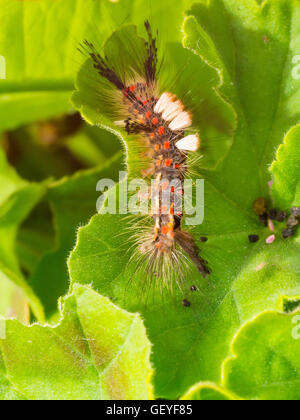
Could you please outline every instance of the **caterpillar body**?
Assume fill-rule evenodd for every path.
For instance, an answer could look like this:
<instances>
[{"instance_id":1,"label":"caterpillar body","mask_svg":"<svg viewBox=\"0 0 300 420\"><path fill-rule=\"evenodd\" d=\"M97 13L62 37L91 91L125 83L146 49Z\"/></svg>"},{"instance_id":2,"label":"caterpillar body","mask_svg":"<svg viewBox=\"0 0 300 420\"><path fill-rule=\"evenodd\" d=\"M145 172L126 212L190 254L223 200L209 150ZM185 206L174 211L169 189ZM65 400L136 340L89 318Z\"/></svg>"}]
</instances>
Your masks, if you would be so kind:
<instances>
[{"instance_id":1,"label":"caterpillar body","mask_svg":"<svg viewBox=\"0 0 300 420\"><path fill-rule=\"evenodd\" d=\"M196 152L200 145L200 139L198 134L185 135L185 131L193 125L191 112L186 109L182 101L169 91L160 92L158 77L159 72L157 40L153 35L149 22L144 22L148 37L144 42L144 50L137 52L141 58L138 65L133 63L133 68L123 72L116 69L110 62L109 57L101 55L90 41L85 40L80 49L92 59L94 67L100 76L110 84L113 90L110 96L114 107L118 109L116 113L120 118L115 124L123 127L128 135L136 135L143 146L149 159L149 164L140 172L143 177L153 180L149 193L154 201L151 214L152 226L143 233L138 235L137 248L139 266L143 268L150 277L156 276L163 279L163 283L169 285L174 278L181 288L187 257L195 265L204 278L210 273L206 262L199 255L199 250L191 234L182 230L183 211L178 209L177 202L181 201L184 191L182 186L188 170L187 156L189 152ZM163 194L168 188L170 196L170 205L164 205Z\"/></svg>"}]
</instances>

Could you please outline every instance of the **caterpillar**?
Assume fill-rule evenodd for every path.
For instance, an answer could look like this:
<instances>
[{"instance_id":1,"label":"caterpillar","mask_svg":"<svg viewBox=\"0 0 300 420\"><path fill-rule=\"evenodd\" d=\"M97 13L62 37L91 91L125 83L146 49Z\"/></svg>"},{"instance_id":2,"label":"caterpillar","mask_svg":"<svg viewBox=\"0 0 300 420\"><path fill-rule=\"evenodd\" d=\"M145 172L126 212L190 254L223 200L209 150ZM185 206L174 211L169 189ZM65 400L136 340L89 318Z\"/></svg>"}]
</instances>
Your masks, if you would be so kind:
<instances>
[{"instance_id":1,"label":"caterpillar","mask_svg":"<svg viewBox=\"0 0 300 420\"><path fill-rule=\"evenodd\" d=\"M177 202L181 201L184 190L182 186L188 171L188 154L197 151L200 145L200 136L196 133L186 135L186 131L192 127L193 123L192 114L178 97L170 91L160 91L159 81L160 67L158 56L157 37L153 35L150 23L146 20L145 25L147 36L140 45L140 50L130 53L131 67L125 70L120 66L107 54L103 55L99 53L92 42L86 40L80 45L80 50L92 60L94 68L100 78L109 84L110 89L102 100L109 101L111 107L119 118L114 124L124 129L128 136L135 135L144 148L148 163L141 169L141 175L145 178L153 181L149 193L154 201L150 217L153 224L142 233L138 233L136 254L139 267L143 267L148 276L161 278L164 284L170 284L175 277L177 284L181 287L187 260L195 265L204 278L210 273L207 263L199 254L199 250L192 235L182 229L182 220L184 216L182 209L178 210ZM131 40L120 40L119 52L124 54L125 44L132 44ZM170 195L170 206L164 205L163 194L167 189Z\"/></svg>"}]
</instances>

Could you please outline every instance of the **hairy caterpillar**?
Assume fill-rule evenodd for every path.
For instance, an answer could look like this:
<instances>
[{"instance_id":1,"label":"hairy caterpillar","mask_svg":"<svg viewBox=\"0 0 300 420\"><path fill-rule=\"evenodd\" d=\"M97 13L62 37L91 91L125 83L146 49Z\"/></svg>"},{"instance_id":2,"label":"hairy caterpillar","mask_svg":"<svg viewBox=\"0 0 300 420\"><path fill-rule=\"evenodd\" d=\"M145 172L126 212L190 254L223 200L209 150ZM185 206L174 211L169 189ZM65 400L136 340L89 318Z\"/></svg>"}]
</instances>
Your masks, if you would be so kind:
<instances>
[{"instance_id":1,"label":"hairy caterpillar","mask_svg":"<svg viewBox=\"0 0 300 420\"><path fill-rule=\"evenodd\" d=\"M145 178L154 180L149 194L154 199L154 207L151 214L152 226L145 228L144 233L138 232L137 249L137 256L138 266L144 268L148 276L161 278L163 284L170 285L174 278L180 287L186 265L186 254L204 278L210 273L205 261L199 256L199 251L193 237L181 228L182 224L183 213L176 204L184 193L182 186L188 170L188 153L197 151L200 145L199 135L195 133L186 135L186 130L192 126L192 113L186 109L182 101L169 91L160 91L158 79L160 70L157 43L148 20L145 24L147 36L138 52L131 44L132 53L129 52L132 67L125 69L107 54L103 55L98 52L93 43L86 40L82 43L80 50L92 59L94 68L101 77L111 87L107 90L106 98L98 98L109 102L116 125L123 127L128 136L135 135L142 146L147 157L141 169L141 175ZM163 194L167 189L171 198L169 207L164 205ZM132 44L130 40L120 40L119 50L120 54L124 54L125 43Z\"/></svg>"}]
</instances>

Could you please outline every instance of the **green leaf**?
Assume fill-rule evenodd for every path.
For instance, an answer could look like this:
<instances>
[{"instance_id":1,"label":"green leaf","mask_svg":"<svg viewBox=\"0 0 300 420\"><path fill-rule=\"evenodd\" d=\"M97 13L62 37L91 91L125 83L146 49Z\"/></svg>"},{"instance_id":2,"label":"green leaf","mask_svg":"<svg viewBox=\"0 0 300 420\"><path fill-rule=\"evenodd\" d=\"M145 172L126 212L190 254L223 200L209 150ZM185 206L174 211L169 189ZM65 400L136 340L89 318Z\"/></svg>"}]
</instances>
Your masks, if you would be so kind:
<instances>
[{"instance_id":1,"label":"green leaf","mask_svg":"<svg viewBox=\"0 0 300 420\"><path fill-rule=\"evenodd\" d=\"M118 180L118 173L122 166L122 156L120 152L120 145L117 140L105 131L84 125L78 135L82 134L84 142L81 146L94 145L94 159L99 158L100 149L102 158L98 160L96 168L78 172L74 176L45 184L31 184L19 177L6 162L2 154L1 180L5 187L1 190L3 202L3 216L0 209L0 227L9 224L2 236L3 246L0 245L0 265L4 274L1 280L1 290L3 289L0 308L2 315L15 316L24 322L28 322L27 294L39 296L42 301L47 315L51 316L57 309L57 299L68 291L69 280L66 263L69 254L76 241L76 230L79 225L87 222L96 211L96 203L100 194L96 190L97 182L103 178L112 178ZM47 170L53 171L53 175L62 172L67 155L65 145L62 157L57 152L58 146L54 148L38 145L41 140L36 134L39 125L17 130L9 135L18 139L18 158L16 164L18 170L24 175L39 180L47 176ZM43 193L32 202L33 189L43 189ZM4 199L17 200L12 206ZM9 197L13 193L24 198ZM38 319L42 319L41 314L34 313ZM66 144L70 139L59 139ZM24 282L26 275L28 283ZM52 156L49 162L48 155ZM23 309L24 315L20 316Z\"/></svg>"},{"instance_id":2,"label":"green leaf","mask_svg":"<svg viewBox=\"0 0 300 420\"><path fill-rule=\"evenodd\" d=\"M225 361L223 369L224 375L224 386L244 398L250 400L300 400L300 389L299 385L300 371L299 350L300 352L299 328L297 328L297 321L299 323L299 314L286 315L274 312L264 312L252 321L246 324L239 332L232 345L232 356Z\"/></svg>"},{"instance_id":3,"label":"green leaf","mask_svg":"<svg viewBox=\"0 0 300 420\"><path fill-rule=\"evenodd\" d=\"M201 383L197 384L188 390L188 392L180 399L185 400L200 400L207 401L211 400L215 401L219 400L222 401L235 400L240 399L226 390L212 383Z\"/></svg>"},{"instance_id":4,"label":"green leaf","mask_svg":"<svg viewBox=\"0 0 300 420\"><path fill-rule=\"evenodd\" d=\"M72 84L66 86L65 91L61 92L59 87L53 87L53 92L40 93L43 89L42 85L35 86L36 91L29 87L27 92L11 92L11 89L5 85L3 87L3 81L0 81L0 110L1 116L0 127L0 131L7 130L11 130L23 125L39 120L50 118L72 110L72 107L69 101ZM50 90L49 84L46 89Z\"/></svg>"},{"instance_id":5,"label":"green leaf","mask_svg":"<svg viewBox=\"0 0 300 420\"><path fill-rule=\"evenodd\" d=\"M184 28L186 35L184 44L202 57L204 51L208 49L204 58L220 72L224 74L224 88L229 92L228 96L235 106L239 121L238 128L230 155L214 176L214 181L224 193L229 195L242 206L249 205L255 198L268 194L267 182L271 179L267 168L274 158L274 151L288 130L299 121L299 108L300 84L293 76L293 57L298 54L299 44L299 27L300 11L298 1L274 0L265 1L260 7L254 0L209 0L193 6L190 12L191 16L185 19ZM240 177L247 183L247 204L240 183ZM213 52L211 45L212 41L214 45Z\"/></svg>"},{"instance_id":6,"label":"green leaf","mask_svg":"<svg viewBox=\"0 0 300 420\"><path fill-rule=\"evenodd\" d=\"M282 309L281 295L299 295L299 248L295 244L281 241L267 246L264 242L254 245L249 243L247 236L249 232L260 232L265 239L269 233L257 225L246 225L247 232L225 233L224 237L216 234L211 235L201 255L209 261L212 273L208 283L202 281L195 271L187 280L187 287L195 284L199 285L201 292L187 296L192 304L191 308L184 308L181 303L183 296L179 293L162 298L155 296L145 305L141 300L141 291L139 285L135 283L135 273L127 269L129 256L128 251L132 243L132 239L126 230L128 226L121 216L101 215L94 217L88 226L79 230L77 246L71 257L69 265L72 281L87 284L91 284L105 295L113 297L119 305L129 310L142 312L150 338L154 345L153 359L156 367L156 378L157 393L164 397L176 398L182 388L190 386L193 379L220 380L220 364L226 356L233 335L245 322L265 309ZM170 368L173 374L170 378Z\"/></svg>"},{"instance_id":7,"label":"green leaf","mask_svg":"<svg viewBox=\"0 0 300 420\"><path fill-rule=\"evenodd\" d=\"M49 118L71 110L69 98L74 85L72 81L83 59L76 48L85 39L96 33L101 45L103 40L109 36L111 28L118 27L125 22L133 22L142 25L145 19L151 16L154 24L158 23L163 36L167 35L169 39L179 39L180 35L179 31L183 12L194 0L177 0L176 8L172 7L172 1L162 3L158 0L152 0L148 7L142 2L138 0L123 0L115 3L109 0L98 1L92 0L69 0L54 2L44 0L37 2L8 0L0 0L0 19L1 23L0 46L0 55L6 59L6 80L0 80L0 131L4 129L13 129L19 126L36 120ZM174 30L170 33L169 28L172 21Z\"/></svg>"},{"instance_id":8,"label":"green leaf","mask_svg":"<svg viewBox=\"0 0 300 420\"><path fill-rule=\"evenodd\" d=\"M14 317L22 322L27 323L29 322L29 310L28 299L26 295L23 290L9 279L9 278L2 275L0 282L0 317L4 316L8 318ZM1 317L0 319L0 326L1 324Z\"/></svg>"},{"instance_id":9,"label":"green leaf","mask_svg":"<svg viewBox=\"0 0 300 420\"><path fill-rule=\"evenodd\" d=\"M51 316L57 309L57 299L68 291L69 279L66 264L67 259L76 241L76 230L90 219L96 210L96 204L101 193L96 191L97 182L102 179L107 178L118 181L119 171L122 167L123 157L121 153L118 153L104 165L102 164L93 169L79 172L71 177L67 177L51 185L47 193L46 198L49 202L53 213L56 232L56 244L54 249L44 255L32 274L29 281L33 289L43 303L47 316Z\"/></svg>"},{"instance_id":10,"label":"green leaf","mask_svg":"<svg viewBox=\"0 0 300 420\"><path fill-rule=\"evenodd\" d=\"M274 177L274 183L272 187L272 194L275 205L279 207L279 208L288 209L294 206L300 206L300 160L298 151L300 146L300 125L297 125L288 132L282 145L278 149L276 159L273 163L270 169Z\"/></svg>"},{"instance_id":11,"label":"green leaf","mask_svg":"<svg viewBox=\"0 0 300 420\"><path fill-rule=\"evenodd\" d=\"M6 371L4 362L1 353L0 356L0 400L10 400L8 401L15 400L25 400L27 399L22 396L22 394L18 392L6 377Z\"/></svg>"},{"instance_id":12,"label":"green leaf","mask_svg":"<svg viewBox=\"0 0 300 420\"><path fill-rule=\"evenodd\" d=\"M1 183L0 196L0 206L6 201L8 197L18 189L27 184L23 181L22 181L14 170L7 162L5 155L1 149L0 152L0 179Z\"/></svg>"},{"instance_id":13,"label":"green leaf","mask_svg":"<svg viewBox=\"0 0 300 420\"><path fill-rule=\"evenodd\" d=\"M41 199L45 193L46 189L46 183L42 184L27 183L19 178L18 176L7 163L2 151L0 149L0 177L5 186L1 191L0 212L0 280L1 288L12 287L11 282L15 285L17 294L24 293L30 304L35 315L39 320L43 320L43 309L38 299L26 282L21 271L15 252L16 240L16 236L18 228L25 219L32 209ZM11 300L9 298L6 310L2 307L2 314L6 314L11 307Z\"/></svg>"},{"instance_id":14,"label":"green leaf","mask_svg":"<svg viewBox=\"0 0 300 420\"><path fill-rule=\"evenodd\" d=\"M148 399L152 398L152 388L150 382L152 371L149 359L151 349L140 315L130 314L118 308L107 299L94 292L91 288L75 285L72 293L63 300L62 319L56 327L36 325L27 327L14 320L6 320L6 338L0 340L0 344L5 370L4 376L9 383L9 387L20 393L23 398L31 400L117 400ZM1 398L7 397L7 388L0 386Z\"/></svg>"},{"instance_id":15,"label":"green leaf","mask_svg":"<svg viewBox=\"0 0 300 420\"><path fill-rule=\"evenodd\" d=\"M19 262L21 268L28 278L34 270L46 252L48 252L55 247L55 231L52 219L52 213L48 203L43 199L33 210L23 224L19 227L16 239L16 252Z\"/></svg>"},{"instance_id":16,"label":"green leaf","mask_svg":"<svg viewBox=\"0 0 300 420\"><path fill-rule=\"evenodd\" d=\"M298 1L270 0L259 6L255 0L211 0L201 2L193 7L184 23L184 44L199 60L199 82L202 74L215 74L208 85L234 106L238 121L232 146L215 171L200 170L205 180L205 221L191 231L201 250L201 256L209 262L212 273L209 279L204 281L195 270L187 279L187 288L196 283L201 291L182 296L179 291L163 299L155 295L144 304L139 286L135 282L136 274L127 268L133 239L127 229L128 223L120 216L97 214L86 227L79 230L77 246L71 256L69 266L72 282L91 284L102 294L113 297L120 307L142 313L150 339L154 343L153 360L156 369L155 382L157 397L177 398L198 381L221 382L221 363L228 354L232 338L245 323L265 310L282 310L282 296L299 297L299 249L296 239L285 242L281 239L279 223L275 227L276 241L270 245L265 244L271 230L261 225L252 209L253 201L262 196L268 197L270 174L267 169L274 157L274 151L282 141L288 129L299 121L299 108L300 82L294 80L292 59L299 49L300 7ZM82 114L91 122L100 122L101 117L96 106L83 105ZM259 234L261 241L256 244L249 244L249 234ZM191 302L191 308L185 308L181 303L183 296ZM199 238L204 235L210 239L203 245ZM212 143L211 150L218 147Z\"/></svg>"}]
</instances>

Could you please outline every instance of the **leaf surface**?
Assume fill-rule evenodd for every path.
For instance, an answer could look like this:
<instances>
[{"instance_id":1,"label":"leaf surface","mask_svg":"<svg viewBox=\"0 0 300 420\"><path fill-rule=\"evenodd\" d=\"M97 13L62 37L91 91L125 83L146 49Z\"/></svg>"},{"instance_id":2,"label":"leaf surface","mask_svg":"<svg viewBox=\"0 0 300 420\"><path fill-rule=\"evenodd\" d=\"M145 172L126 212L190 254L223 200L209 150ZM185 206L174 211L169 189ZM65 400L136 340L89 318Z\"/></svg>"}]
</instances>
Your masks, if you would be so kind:
<instances>
[{"instance_id":1,"label":"leaf surface","mask_svg":"<svg viewBox=\"0 0 300 420\"><path fill-rule=\"evenodd\" d=\"M47 326L35 325L27 327L14 320L6 320L6 337L0 341L1 361L0 381L5 382L0 388L0 398L14 398L13 391L23 399L38 400L115 400L148 399L152 398L152 388L150 384L152 370L149 359L151 349L140 315L130 314L118 308L107 299L94 292L91 288L75 285L72 293L62 301L62 319L57 326Z\"/></svg>"},{"instance_id":2,"label":"leaf surface","mask_svg":"<svg viewBox=\"0 0 300 420\"><path fill-rule=\"evenodd\" d=\"M223 367L224 377L224 386L228 389L239 394L242 398L256 400L300 400L299 387L300 368L299 361L300 338L299 329L299 312L287 315L273 312L267 312L260 315L252 321L245 325L239 332L232 345L232 352L234 356L228 358L225 362Z\"/></svg>"}]
</instances>

